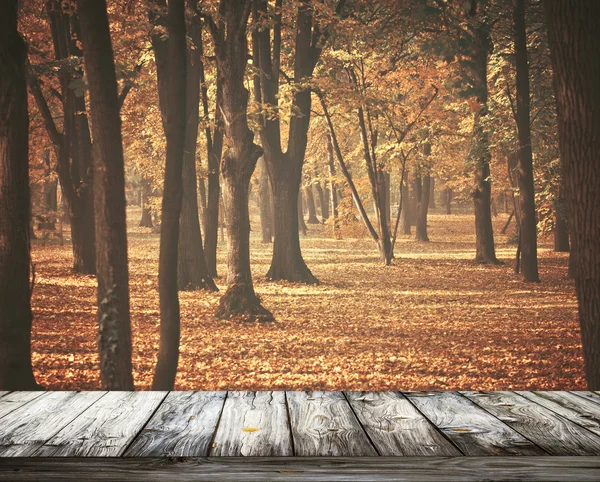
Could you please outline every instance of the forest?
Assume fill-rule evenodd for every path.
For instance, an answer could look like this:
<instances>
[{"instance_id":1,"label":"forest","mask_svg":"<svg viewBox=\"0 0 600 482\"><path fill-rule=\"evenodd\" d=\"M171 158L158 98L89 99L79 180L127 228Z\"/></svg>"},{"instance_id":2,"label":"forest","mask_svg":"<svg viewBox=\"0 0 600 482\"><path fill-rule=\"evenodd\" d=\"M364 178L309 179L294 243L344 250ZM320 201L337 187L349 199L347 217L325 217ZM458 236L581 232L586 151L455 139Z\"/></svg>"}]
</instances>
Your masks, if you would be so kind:
<instances>
[{"instance_id":1,"label":"forest","mask_svg":"<svg viewBox=\"0 0 600 482\"><path fill-rule=\"evenodd\" d=\"M0 390L501 390L505 389L600 390L600 37L595 22L600 16L600 2L593 0L3 0L0 4Z\"/></svg>"}]
</instances>

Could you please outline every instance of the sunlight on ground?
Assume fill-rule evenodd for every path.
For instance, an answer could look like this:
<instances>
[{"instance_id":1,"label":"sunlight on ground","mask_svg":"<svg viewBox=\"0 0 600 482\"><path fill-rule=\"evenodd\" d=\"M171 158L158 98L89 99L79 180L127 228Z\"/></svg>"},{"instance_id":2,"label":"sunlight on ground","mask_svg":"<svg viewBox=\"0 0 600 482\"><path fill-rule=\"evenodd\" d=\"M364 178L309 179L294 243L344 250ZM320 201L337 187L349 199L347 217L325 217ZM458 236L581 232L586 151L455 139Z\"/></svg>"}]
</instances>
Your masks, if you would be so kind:
<instances>
[{"instance_id":1,"label":"sunlight on ground","mask_svg":"<svg viewBox=\"0 0 600 482\"><path fill-rule=\"evenodd\" d=\"M481 266L474 263L473 216L432 214L429 219L431 243L418 243L406 236L399 239L394 267L381 267L374 243L369 239L330 239L328 227L309 225L309 236L301 238L304 257L321 285L276 284L265 281L272 245L262 245L257 238L261 228L253 224L252 257L256 291L278 320L268 324L249 324L218 320L212 316L220 295L186 291L180 295L182 315L181 357L176 389L195 390L237 389L410 390L459 389L487 390L514 389L584 389L576 300L572 282L566 277L568 256L551 250L550 240L540 241L540 284L524 284L512 271L516 246L506 244L506 236L496 235L497 253L504 266ZM98 358L96 353L95 278L71 273L71 246L67 245L33 245L37 277L33 300L33 359L37 380L50 389L99 389ZM133 209L128 213L131 227L130 246L131 300L135 380L137 389L149 389L157 354L159 315L157 287L158 235L136 226L140 210ZM225 273L225 243L219 243L219 273ZM501 214L494 222L496 234L507 220ZM224 277L216 281L222 293L225 287Z\"/></svg>"}]
</instances>

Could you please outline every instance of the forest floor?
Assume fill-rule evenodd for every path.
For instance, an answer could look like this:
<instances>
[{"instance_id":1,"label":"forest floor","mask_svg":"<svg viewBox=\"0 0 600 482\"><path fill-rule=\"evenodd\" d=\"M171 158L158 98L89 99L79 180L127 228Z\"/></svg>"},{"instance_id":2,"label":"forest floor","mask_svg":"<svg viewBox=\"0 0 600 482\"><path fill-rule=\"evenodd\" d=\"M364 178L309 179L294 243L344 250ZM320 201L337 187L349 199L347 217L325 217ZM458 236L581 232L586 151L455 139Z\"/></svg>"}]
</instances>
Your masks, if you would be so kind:
<instances>
[{"instance_id":1,"label":"forest floor","mask_svg":"<svg viewBox=\"0 0 600 482\"><path fill-rule=\"evenodd\" d=\"M422 390L585 389L574 283L567 276L568 254L552 252L551 239L540 239L539 259L541 284L525 284L513 271L516 246L499 233L508 216L501 214L494 221L498 258L506 263L495 267L474 264L474 220L472 214L441 215L434 211L429 218L430 243L419 243L410 237L399 237L394 267L381 266L374 243L368 238L333 240L328 226L309 225L309 236L300 238L305 261L322 284L314 286L267 282L264 277L269 265L272 245L260 244L258 225L253 225L252 258L255 287L264 304L277 317L274 323L247 323L218 320L213 317L220 293L181 292L181 352L176 390ZM37 242L32 246L36 275L32 304L34 315L32 342L34 371L37 381L48 389L93 390L100 388L98 367L95 278L73 274L71 246ZM137 226L139 208L129 208L129 244L134 378L137 389L150 389L158 349L159 313L157 286L158 235ZM219 243L219 273L225 274L225 243ZM223 292L226 283L223 276L216 281Z\"/></svg>"}]
</instances>

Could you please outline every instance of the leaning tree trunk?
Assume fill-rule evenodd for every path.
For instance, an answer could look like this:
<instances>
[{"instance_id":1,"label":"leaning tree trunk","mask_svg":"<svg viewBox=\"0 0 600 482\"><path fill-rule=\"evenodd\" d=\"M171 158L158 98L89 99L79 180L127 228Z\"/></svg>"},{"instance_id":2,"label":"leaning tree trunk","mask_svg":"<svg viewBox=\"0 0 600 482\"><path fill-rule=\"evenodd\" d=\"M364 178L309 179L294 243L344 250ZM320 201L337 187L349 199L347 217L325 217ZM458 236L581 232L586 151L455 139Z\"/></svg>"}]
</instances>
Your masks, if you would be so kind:
<instances>
[{"instance_id":1,"label":"leaning tree trunk","mask_svg":"<svg viewBox=\"0 0 600 482\"><path fill-rule=\"evenodd\" d=\"M85 66L88 80L95 152L94 161L94 193L95 231L98 312L101 386L103 390L133 390L131 332L129 298L125 202L125 186L124 163L116 76L105 0L78 0L78 12L80 17Z\"/></svg>"},{"instance_id":2,"label":"leaning tree trunk","mask_svg":"<svg viewBox=\"0 0 600 482\"><path fill-rule=\"evenodd\" d=\"M519 198L521 219L519 229L521 260L520 266L524 281L535 282L539 281L537 253L537 227L533 173L533 161L531 141L530 118L529 69L527 55L527 42L525 12L525 0L514 0L514 18L515 32L514 37L516 68L516 115L518 135L518 173L517 177L520 194Z\"/></svg>"},{"instance_id":3,"label":"leaning tree trunk","mask_svg":"<svg viewBox=\"0 0 600 482\"><path fill-rule=\"evenodd\" d=\"M160 335L158 359L152 386L152 390L173 390L179 357L180 319L180 312L177 283L177 269L179 226L182 196L182 176L186 123L186 33L184 0L169 0L167 18L168 40L166 66L167 72L158 72L159 100L164 113L163 122L166 138L166 159L162 207L162 217L160 239L159 268Z\"/></svg>"},{"instance_id":4,"label":"leaning tree trunk","mask_svg":"<svg viewBox=\"0 0 600 482\"><path fill-rule=\"evenodd\" d=\"M203 247L200 227L197 190L196 157L199 115L200 87L200 75L199 64L201 60L198 47L200 41L201 31L200 19L195 11L195 2L188 0L186 6L186 14L187 34L191 42L187 50L186 99L186 125L183 164L183 195L179 227L178 266L178 289L183 290L191 290L202 289L217 292L217 288L207 269Z\"/></svg>"},{"instance_id":5,"label":"leaning tree trunk","mask_svg":"<svg viewBox=\"0 0 600 482\"><path fill-rule=\"evenodd\" d=\"M590 390L600 390L600 242L600 211L598 207L600 198L600 90L597 85L600 74L600 37L598 33L597 20L600 16L600 2L593 0L544 0L548 26L548 33L554 76L555 95L557 100L559 142L569 218L574 277L579 305L579 317L587 383Z\"/></svg>"},{"instance_id":6,"label":"leaning tree trunk","mask_svg":"<svg viewBox=\"0 0 600 482\"><path fill-rule=\"evenodd\" d=\"M30 283L30 196L28 162L28 134L29 126L25 69L26 55L26 45L17 30L18 0L0 2L0 107L0 194L0 390L34 390L38 388L32 370L30 341L32 318L30 300L32 287Z\"/></svg>"},{"instance_id":7,"label":"leaning tree trunk","mask_svg":"<svg viewBox=\"0 0 600 482\"><path fill-rule=\"evenodd\" d=\"M254 143L254 135L248 126L247 114L248 92L244 85L247 50L246 31L252 0L220 0L219 17L219 28L209 16L209 23L214 40L217 65L217 74L222 87L222 92L219 108L222 113L228 143L228 148L221 161L221 171L225 184L225 214L228 236L228 253L227 290L220 300L216 316L225 319L234 318L246 321L267 321L274 320L272 314L262 306L254 290L250 266L249 245L250 224L248 206L249 183L259 157L263 154L263 149Z\"/></svg>"},{"instance_id":8,"label":"leaning tree trunk","mask_svg":"<svg viewBox=\"0 0 600 482\"><path fill-rule=\"evenodd\" d=\"M427 232L427 218L429 206L430 196L431 176L428 174L422 178L422 189L421 200L418 209L416 227L416 240L421 241L428 242L429 240Z\"/></svg>"}]
</instances>

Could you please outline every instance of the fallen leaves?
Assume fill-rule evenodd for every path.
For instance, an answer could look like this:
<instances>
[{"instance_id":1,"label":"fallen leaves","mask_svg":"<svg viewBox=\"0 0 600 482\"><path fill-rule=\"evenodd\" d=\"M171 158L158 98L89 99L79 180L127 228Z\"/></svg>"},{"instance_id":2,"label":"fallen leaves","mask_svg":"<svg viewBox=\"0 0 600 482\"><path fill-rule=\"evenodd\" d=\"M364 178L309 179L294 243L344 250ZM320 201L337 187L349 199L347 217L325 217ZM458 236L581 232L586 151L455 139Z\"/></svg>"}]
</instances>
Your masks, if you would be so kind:
<instances>
[{"instance_id":1,"label":"fallen leaves","mask_svg":"<svg viewBox=\"0 0 600 482\"><path fill-rule=\"evenodd\" d=\"M399 238L394 267L382 267L370 239L330 239L325 226L310 226L309 236L301 240L305 260L322 284L315 286L268 282L263 278L268 268L271 247L252 238L252 257L255 288L265 307L273 311L276 323L239 323L214 319L213 313L225 287L223 278L217 280L222 293L184 292L180 294L182 328L180 359L176 390L303 390L422 390L581 389L585 387L574 286L567 276L567 255L551 252L550 243L540 242L540 284L524 284L512 271L515 245L506 245L503 236L497 238L497 255L508 264L501 266L481 266L473 263L473 220L471 215L432 215L429 220L431 244L417 243L408 238ZM37 381L48 389L99 390L95 278L71 272L71 246L33 245L37 277L33 300L32 358ZM158 236L132 226L129 237L134 378L137 389L150 389L158 349L159 315L157 288ZM219 271L225 273L225 243L219 244ZM500 228L507 218L502 215L495 221ZM129 217L136 220L138 213L129 211ZM260 233L259 226L253 225L253 233Z\"/></svg>"}]
</instances>

